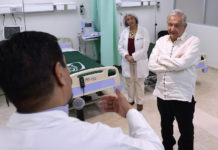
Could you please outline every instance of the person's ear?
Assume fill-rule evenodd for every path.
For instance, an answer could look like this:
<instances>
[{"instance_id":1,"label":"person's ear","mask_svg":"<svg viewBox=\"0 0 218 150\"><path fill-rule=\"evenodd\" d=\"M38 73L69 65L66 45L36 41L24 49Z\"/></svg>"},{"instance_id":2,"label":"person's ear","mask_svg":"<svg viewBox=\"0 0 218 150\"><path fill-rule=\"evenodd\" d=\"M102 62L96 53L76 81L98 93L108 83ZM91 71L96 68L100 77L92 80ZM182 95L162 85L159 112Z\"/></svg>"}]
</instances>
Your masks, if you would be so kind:
<instances>
[{"instance_id":1,"label":"person's ear","mask_svg":"<svg viewBox=\"0 0 218 150\"><path fill-rule=\"evenodd\" d=\"M185 23L184 28L185 30L187 27L187 23Z\"/></svg>"},{"instance_id":2,"label":"person's ear","mask_svg":"<svg viewBox=\"0 0 218 150\"><path fill-rule=\"evenodd\" d=\"M60 63L61 62L56 62L54 71L56 79L59 85L64 86L62 85L66 85L65 71L64 68Z\"/></svg>"}]
</instances>

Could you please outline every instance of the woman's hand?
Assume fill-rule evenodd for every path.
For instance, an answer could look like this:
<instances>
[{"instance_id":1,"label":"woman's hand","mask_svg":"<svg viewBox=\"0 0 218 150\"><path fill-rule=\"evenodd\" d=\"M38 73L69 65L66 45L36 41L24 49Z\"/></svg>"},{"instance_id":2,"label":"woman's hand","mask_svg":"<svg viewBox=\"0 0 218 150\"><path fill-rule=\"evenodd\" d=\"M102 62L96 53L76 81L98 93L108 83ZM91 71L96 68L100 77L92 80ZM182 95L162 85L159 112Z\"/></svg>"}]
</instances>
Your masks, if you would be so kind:
<instances>
[{"instance_id":1,"label":"woman's hand","mask_svg":"<svg viewBox=\"0 0 218 150\"><path fill-rule=\"evenodd\" d=\"M126 55L125 58L126 58L128 62L132 63L136 63L136 62L133 57L134 56Z\"/></svg>"}]
</instances>

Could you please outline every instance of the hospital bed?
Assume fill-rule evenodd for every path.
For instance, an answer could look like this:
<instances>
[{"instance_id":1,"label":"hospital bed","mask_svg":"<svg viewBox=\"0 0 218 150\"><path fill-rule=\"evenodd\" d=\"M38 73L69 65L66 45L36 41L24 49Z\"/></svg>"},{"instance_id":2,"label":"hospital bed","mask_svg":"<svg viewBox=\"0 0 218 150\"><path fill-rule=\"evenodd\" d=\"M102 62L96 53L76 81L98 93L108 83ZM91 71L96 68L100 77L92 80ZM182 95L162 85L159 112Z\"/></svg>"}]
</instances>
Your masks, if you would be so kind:
<instances>
[{"instance_id":1,"label":"hospital bed","mask_svg":"<svg viewBox=\"0 0 218 150\"><path fill-rule=\"evenodd\" d=\"M98 99L92 100L89 103L88 101L85 96L95 93L103 91L107 89L111 89L115 90L115 88L119 88L121 91L121 86L120 81L119 72L117 68L112 66L105 67L86 56L77 51L74 50L68 46L64 45L61 45L61 48L64 55L66 59L66 63L70 73L70 76L72 80L72 90L73 98L71 102L69 103L73 103L76 99L80 97L84 97L85 99L85 106L90 104L90 103L97 102ZM84 120L83 108L76 108L77 118L81 119L79 120ZM4 94L0 87L0 96L1 96L5 95ZM69 110L75 109L74 106L70 105ZM6 96L6 101L9 107L9 101Z\"/></svg>"},{"instance_id":2,"label":"hospital bed","mask_svg":"<svg viewBox=\"0 0 218 150\"><path fill-rule=\"evenodd\" d=\"M201 54L200 57L200 59L196 67L196 69L201 69L203 73L206 73L208 70L207 62L206 55L205 54Z\"/></svg>"},{"instance_id":3,"label":"hospital bed","mask_svg":"<svg viewBox=\"0 0 218 150\"><path fill-rule=\"evenodd\" d=\"M63 53L66 59L66 63L69 70L72 81L72 89L73 99L71 103L76 104L74 105L69 107L69 110L76 109L76 113L77 117L81 120L84 120L83 108L79 108L80 106L78 105L83 105L82 102L77 99L83 97L85 100L85 106L90 104L89 99L89 97L86 101L86 96L97 92L103 91L107 89L115 89L117 86L120 90L121 88L120 80L119 73L119 72L117 68L112 66L105 67L100 64L96 63L95 61L79 52L80 51L70 51L68 46L68 50L66 52L66 47L61 46L62 48ZM96 102L97 102L98 99L94 100L91 100L91 103Z\"/></svg>"}]
</instances>

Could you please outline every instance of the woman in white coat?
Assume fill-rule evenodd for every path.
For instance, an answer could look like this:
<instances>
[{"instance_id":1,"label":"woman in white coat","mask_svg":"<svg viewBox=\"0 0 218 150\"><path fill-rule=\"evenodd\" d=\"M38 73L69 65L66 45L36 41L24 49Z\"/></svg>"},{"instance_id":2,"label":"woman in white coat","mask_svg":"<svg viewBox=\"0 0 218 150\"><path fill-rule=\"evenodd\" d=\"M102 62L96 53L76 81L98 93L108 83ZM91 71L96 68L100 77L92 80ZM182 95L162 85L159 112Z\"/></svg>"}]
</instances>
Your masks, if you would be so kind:
<instances>
[{"instance_id":1,"label":"woman in white coat","mask_svg":"<svg viewBox=\"0 0 218 150\"><path fill-rule=\"evenodd\" d=\"M124 23L126 27L122 32L120 38L118 48L120 54L122 58L122 75L125 77L127 85L128 91L128 99L129 103L133 105L136 100L137 106L137 110L140 111L143 109L144 91L144 81L147 76L149 71L148 68L148 64L147 51L150 43L148 31L144 28L138 25L138 21L137 17L131 14L127 14L124 18Z\"/></svg>"}]
</instances>

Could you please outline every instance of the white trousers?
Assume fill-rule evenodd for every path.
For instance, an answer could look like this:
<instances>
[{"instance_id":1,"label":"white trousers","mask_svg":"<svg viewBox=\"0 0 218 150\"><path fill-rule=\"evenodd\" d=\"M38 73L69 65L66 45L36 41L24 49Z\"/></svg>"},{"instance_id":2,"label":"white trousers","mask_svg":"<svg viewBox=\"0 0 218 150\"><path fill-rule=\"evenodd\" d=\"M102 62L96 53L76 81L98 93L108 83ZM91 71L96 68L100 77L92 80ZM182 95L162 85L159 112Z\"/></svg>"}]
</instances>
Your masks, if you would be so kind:
<instances>
[{"instance_id":1,"label":"white trousers","mask_svg":"<svg viewBox=\"0 0 218 150\"><path fill-rule=\"evenodd\" d=\"M144 84L145 78L137 78L137 69L136 71L137 67L136 64L130 64L130 73L131 77L129 78L124 78L126 79L127 87L128 97L128 101L131 102L136 101L137 104L143 104L144 98Z\"/></svg>"}]
</instances>

